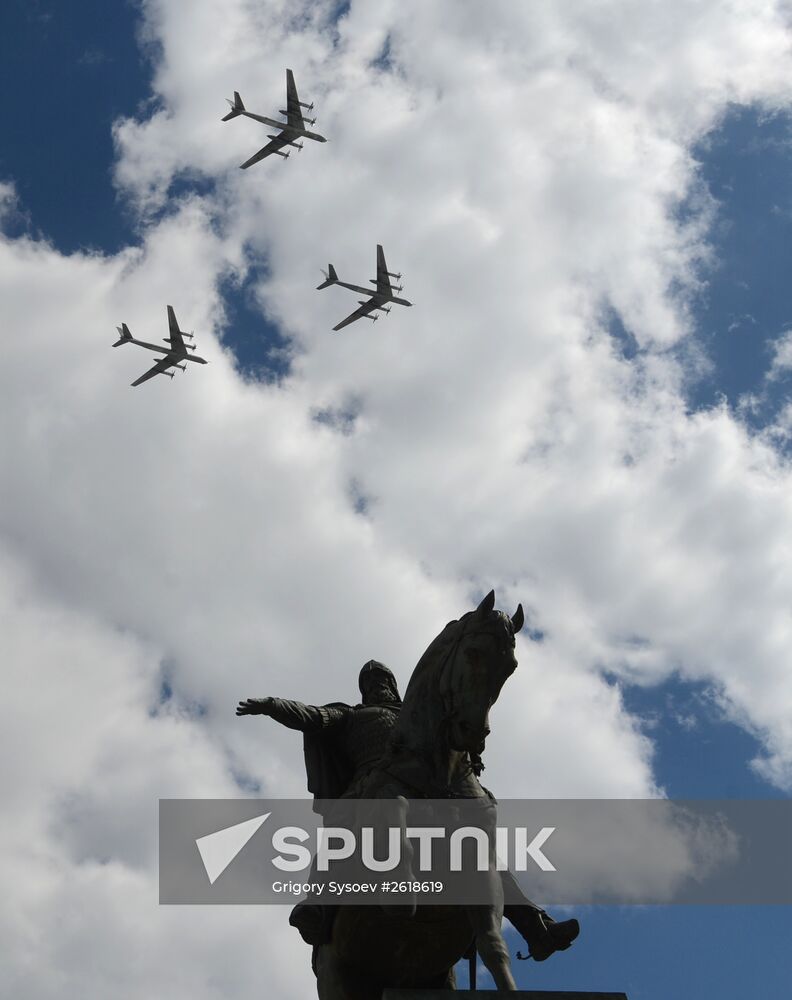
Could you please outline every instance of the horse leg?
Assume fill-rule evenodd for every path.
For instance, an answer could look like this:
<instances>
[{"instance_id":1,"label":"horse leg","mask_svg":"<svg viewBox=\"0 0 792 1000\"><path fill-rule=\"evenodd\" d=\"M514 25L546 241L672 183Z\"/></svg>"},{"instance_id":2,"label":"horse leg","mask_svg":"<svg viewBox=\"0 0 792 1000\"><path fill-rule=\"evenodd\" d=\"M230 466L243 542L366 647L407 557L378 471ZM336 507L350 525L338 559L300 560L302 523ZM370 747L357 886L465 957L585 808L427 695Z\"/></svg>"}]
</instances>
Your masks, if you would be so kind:
<instances>
[{"instance_id":1,"label":"horse leg","mask_svg":"<svg viewBox=\"0 0 792 1000\"><path fill-rule=\"evenodd\" d=\"M501 912L499 907L481 905L468 907L468 912L475 935L476 948L485 966L493 977L498 990L513 991L517 988L511 970L511 963L509 953L501 932Z\"/></svg>"},{"instance_id":2,"label":"horse leg","mask_svg":"<svg viewBox=\"0 0 792 1000\"><path fill-rule=\"evenodd\" d=\"M393 880L412 883L416 879L412 866L414 850L406 833L409 804L405 796L399 795L392 800L378 800L377 809L388 818L387 827L400 829L400 863L397 869L391 873ZM396 904L382 904L382 910L387 916L401 918L414 916L416 910L415 893L411 891L399 895L400 902Z\"/></svg>"}]
</instances>

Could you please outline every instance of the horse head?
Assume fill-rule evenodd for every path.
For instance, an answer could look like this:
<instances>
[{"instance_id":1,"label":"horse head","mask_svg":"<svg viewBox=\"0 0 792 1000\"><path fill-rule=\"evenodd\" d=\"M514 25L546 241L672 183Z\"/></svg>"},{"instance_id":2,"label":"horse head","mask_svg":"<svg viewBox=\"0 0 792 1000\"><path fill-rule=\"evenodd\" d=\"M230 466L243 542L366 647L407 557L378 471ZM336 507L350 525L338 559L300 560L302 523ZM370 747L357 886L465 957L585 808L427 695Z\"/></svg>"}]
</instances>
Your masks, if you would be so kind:
<instances>
[{"instance_id":1,"label":"horse head","mask_svg":"<svg viewBox=\"0 0 792 1000\"><path fill-rule=\"evenodd\" d=\"M405 695L402 717L404 722L418 723L424 731L420 741L424 746L444 740L451 751L481 753L489 730L489 710L497 699L506 680L516 668L515 635L522 627L525 618L520 604L513 617L494 609L495 596L492 590L474 610L449 623L429 646L416 667Z\"/></svg>"}]
</instances>

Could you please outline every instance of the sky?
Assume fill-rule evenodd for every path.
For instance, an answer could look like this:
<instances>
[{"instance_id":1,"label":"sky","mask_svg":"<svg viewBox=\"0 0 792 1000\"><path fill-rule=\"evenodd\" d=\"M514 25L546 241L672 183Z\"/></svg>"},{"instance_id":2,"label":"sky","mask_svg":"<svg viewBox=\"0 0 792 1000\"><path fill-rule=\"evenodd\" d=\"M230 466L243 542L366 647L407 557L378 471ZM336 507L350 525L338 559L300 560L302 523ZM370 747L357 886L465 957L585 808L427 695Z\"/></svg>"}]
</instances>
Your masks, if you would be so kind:
<instances>
[{"instance_id":1,"label":"sky","mask_svg":"<svg viewBox=\"0 0 792 1000\"><path fill-rule=\"evenodd\" d=\"M294 735L232 712L239 698L273 694L317 703L354 698L358 668L372 656L391 665L402 685L433 635L495 588L498 608L527 610L515 673L493 711L485 780L499 797L788 797L792 788L792 577L790 232L792 228L792 34L789 4L772 0L535 0L340 3L225 0L54 3L11 0L0 11L0 299L3 490L0 508L0 639L6 681L1 720L7 821L0 830L2 993L26 999L259 996L263 966L273 994L288 1000L313 992L308 955L280 908L157 906L156 804L159 797L303 796L302 755ZM583 910L580 941L542 965L514 963L522 988L625 990L632 1000L788 995L792 914L786 907L656 907ZM258 114L281 108L288 66L328 142L241 172L237 167L267 140L249 119L219 122L235 89ZM329 261L343 278L366 284L379 242L415 307L331 333L356 301L341 289L314 291ZM139 348L111 349L121 321L145 341L165 337L169 303L209 365L130 389L149 362Z\"/></svg>"}]
</instances>

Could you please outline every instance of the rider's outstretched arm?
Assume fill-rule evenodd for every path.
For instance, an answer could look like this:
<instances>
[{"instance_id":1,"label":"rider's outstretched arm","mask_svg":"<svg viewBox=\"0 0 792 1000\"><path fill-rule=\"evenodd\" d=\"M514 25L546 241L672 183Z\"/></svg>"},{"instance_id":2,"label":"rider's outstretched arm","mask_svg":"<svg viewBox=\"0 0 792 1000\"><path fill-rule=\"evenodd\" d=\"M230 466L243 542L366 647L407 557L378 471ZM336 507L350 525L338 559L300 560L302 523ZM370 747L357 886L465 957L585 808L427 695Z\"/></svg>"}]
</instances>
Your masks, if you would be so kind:
<instances>
[{"instance_id":1,"label":"rider's outstretched arm","mask_svg":"<svg viewBox=\"0 0 792 1000\"><path fill-rule=\"evenodd\" d=\"M298 701L269 697L258 699L249 699L240 702L236 710L236 715L267 715L288 728L304 732L314 731L339 725L346 719L349 710L334 706L317 706L307 705Z\"/></svg>"}]
</instances>

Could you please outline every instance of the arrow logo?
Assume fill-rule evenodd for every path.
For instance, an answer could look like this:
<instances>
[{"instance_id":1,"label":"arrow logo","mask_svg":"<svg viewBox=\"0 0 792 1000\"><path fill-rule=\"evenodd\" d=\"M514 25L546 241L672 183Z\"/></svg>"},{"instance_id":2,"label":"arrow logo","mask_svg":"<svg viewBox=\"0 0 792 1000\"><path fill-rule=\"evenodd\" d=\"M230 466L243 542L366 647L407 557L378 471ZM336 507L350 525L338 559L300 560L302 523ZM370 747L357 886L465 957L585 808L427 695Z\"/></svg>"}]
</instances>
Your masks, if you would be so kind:
<instances>
[{"instance_id":1,"label":"arrow logo","mask_svg":"<svg viewBox=\"0 0 792 1000\"><path fill-rule=\"evenodd\" d=\"M210 884L213 884L232 862L271 814L269 812L197 839L196 844L200 853Z\"/></svg>"}]
</instances>

